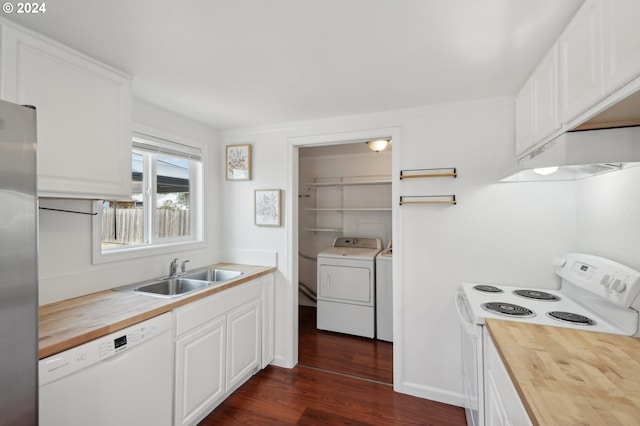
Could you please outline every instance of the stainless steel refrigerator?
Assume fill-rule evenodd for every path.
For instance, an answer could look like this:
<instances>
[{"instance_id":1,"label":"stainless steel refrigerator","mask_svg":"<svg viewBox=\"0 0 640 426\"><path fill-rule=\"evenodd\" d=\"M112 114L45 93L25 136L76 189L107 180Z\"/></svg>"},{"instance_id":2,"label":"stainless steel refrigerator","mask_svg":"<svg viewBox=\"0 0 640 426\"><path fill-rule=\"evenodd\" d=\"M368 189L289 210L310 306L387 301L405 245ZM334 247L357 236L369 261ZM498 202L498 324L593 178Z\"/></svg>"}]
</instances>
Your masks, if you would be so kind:
<instances>
[{"instance_id":1,"label":"stainless steel refrigerator","mask_svg":"<svg viewBox=\"0 0 640 426\"><path fill-rule=\"evenodd\" d=\"M37 240L36 146L36 111L31 108L0 101L0 425L36 425L38 421L38 278Z\"/></svg>"}]
</instances>

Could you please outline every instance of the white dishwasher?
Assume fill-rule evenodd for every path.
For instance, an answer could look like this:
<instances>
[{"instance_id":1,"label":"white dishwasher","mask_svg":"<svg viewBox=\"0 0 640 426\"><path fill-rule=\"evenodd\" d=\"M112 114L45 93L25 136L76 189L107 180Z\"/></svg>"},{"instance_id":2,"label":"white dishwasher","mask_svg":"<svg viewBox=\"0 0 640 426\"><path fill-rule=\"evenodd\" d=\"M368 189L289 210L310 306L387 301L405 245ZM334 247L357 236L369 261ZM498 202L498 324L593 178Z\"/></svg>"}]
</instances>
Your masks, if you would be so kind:
<instances>
[{"instance_id":1,"label":"white dishwasher","mask_svg":"<svg viewBox=\"0 0 640 426\"><path fill-rule=\"evenodd\" d=\"M39 361L39 426L129 425L144 426L170 425L172 421L172 363L173 359L172 344L172 322L171 313L166 313Z\"/></svg>"}]
</instances>

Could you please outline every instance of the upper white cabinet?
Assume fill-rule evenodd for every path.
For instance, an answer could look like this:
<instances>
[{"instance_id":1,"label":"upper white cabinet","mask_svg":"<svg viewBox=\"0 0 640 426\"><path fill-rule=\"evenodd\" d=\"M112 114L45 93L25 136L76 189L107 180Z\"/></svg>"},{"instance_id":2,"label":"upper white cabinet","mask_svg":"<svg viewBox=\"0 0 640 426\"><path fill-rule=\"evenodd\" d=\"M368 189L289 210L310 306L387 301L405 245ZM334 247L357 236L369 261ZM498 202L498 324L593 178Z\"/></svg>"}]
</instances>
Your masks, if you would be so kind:
<instances>
[{"instance_id":1,"label":"upper white cabinet","mask_svg":"<svg viewBox=\"0 0 640 426\"><path fill-rule=\"evenodd\" d=\"M516 154L519 156L565 131L573 130L598 113L604 111L636 91L640 84L640 0L586 0L562 33L555 47L543 59L516 98ZM527 106L531 107L531 127L526 123Z\"/></svg>"},{"instance_id":2,"label":"upper white cabinet","mask_svg":"<svg viewBox=\"0 0 640 426\"><path fill-rule=\"evenodd\" d=\"M558 110L559 97L558 92L558 55L557 44L554 45L540 63L531 78L533 100L532 105L533 118L532 129L534 143L543 139L551 134L560 128L560 124Z\"/></svg>"},{"instance_id":3,"label":"upper white cabinet","mask_svg":"<svg viewBox=\"0 0 640 426\"><path fill-rule=\"evenodd\" d=\"M578 116L604 97L604 92L602 66L603 53L602 34L602 0L594 0L585 2L568 25L559 40L559 44L561 63L560 69L561 113L562 122L566 123Z\"/></svg>"},{"instance_id":4,"label":"upper white cabinet","mask_svg":"<svg viewBox=\"0 0 640 426\"><path fill-rule=\"evenodd\" d=\"M38 34L0 20L2 30L0 49L0 98L19 104L34 105L37 110L38 145L37 149L38 190L39 196L100 199L107 198L128 199L131 195L131 78L69 48Z\"/></svg>"},{"instance_id":5,"label":"upper white cabinet","mask_svg":"<svg viewBox=\"0 0 640 426\"><path fill-rule=\"evenodd\" d=\"M640 74L640 0L603 0L603 13L604 65L604 79L605 91L609 92L619 88Z\"/></svg>"},{"instance_id":6,"label":"upper white cabinet","mask_svg":"<svg viewBox=\"0 0 640 426\"><path fill-rule=\"evenodd\" d=\"M519 93L516 99L516 154L520 154L550 135L560 128L559 112L558 105L559 101L558 88L558 51L557 44L554 44Z\"/></svg>"},{"instance_id":7,"label":"upper white cabinet","mask_svg":"<svg viewBox=\"0 0 640 426\"><path fill-rule=\"evenodd\" d=\"M517 96L515 106L516 132L516 154L519 154L527 150L533 144L532 121L533 113L532 106L533 108L532 85L531 80L527 80L525 84L521 89Z\"/></svg>"}]
</instances>

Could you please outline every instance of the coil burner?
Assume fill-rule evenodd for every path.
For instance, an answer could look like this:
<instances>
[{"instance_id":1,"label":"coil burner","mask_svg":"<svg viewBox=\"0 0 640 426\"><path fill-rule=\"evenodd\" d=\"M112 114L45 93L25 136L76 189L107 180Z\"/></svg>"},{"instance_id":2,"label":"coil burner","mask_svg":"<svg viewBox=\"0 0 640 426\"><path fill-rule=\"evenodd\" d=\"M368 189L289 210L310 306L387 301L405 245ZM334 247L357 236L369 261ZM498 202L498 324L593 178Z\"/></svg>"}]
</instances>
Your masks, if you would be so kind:
<instances>
[{"instance_id":1,"label":"coil burner","mask_svg":"<svg viewBox=\"0 0 640 426\"><path fill-rule=\"evenodd\" d=\"M554 319L564 322L580 325L592 326L596 324L595 321L585 316L573 313L560 311L547 312L547 316Z\"/></svg>"},{"instance_id":2,"label":"coil burner","mask_svg":"<svg viewBox=\"0 0 640 426\"><path fill-rule=\"evenodd\" d=\"M489 285L475 285L473 288L476 290L483 292L490 293L504 293L502 292L504 291L497 287Z\"/></svg>"},{"instance_id":3,"label":"coil burner","mask_svg":"<svg viewBox=\"0 0 640 426\"><path fill-rule=\"evenodd\" d=\"M502 315L516 317L525 318L534 317L535 313L531 310L527 308L517 305L509 303L495 302L489 302L481 305L481 307L487 311Z\"/></svg>"},{"instance_id":4,"label":"coil burner","mask_svg":"<svg viewBox=\"0 0 640 426\"><path fill-rule=\"evenodd\" d=\"M513 290L513 294L524 298L545 301L558 301L562 299L560 297L543 291L535 290L529 290L525 289L523 290Z\"/></svg>"}]
</instances>

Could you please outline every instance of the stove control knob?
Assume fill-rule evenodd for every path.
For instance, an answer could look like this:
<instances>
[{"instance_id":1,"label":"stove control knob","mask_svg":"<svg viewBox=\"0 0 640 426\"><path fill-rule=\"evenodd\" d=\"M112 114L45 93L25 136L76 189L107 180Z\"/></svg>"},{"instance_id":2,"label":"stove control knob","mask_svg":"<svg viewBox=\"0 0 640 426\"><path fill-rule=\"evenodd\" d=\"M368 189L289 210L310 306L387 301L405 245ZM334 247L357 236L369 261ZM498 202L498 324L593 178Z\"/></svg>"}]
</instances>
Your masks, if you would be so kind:
<instances>
[{"instance_id":1,"label":"stove control knob","mask_svg":"<svg viewBox=\"0 0 640 426\"><path fill-rule=\"evenodd\" d=\"M600 284L606 287L609 287L612 282L613 278L611 275L605 274L602 278L600 282Z\"/></svg>"},{"instance_id":2,"label":"stove control knob","mask_svg":"<svg viewBox=\"0 0 640 426\"><path fill-rule=\"evenodd\" d=\"M620 279L615 279L617 280L614 280L610 287L611 289L612 290L618 293L619 293L623 292L626 288L626 283L625 281Z\"/></svg>"}]
</instances>

